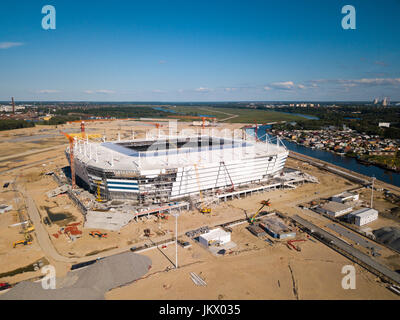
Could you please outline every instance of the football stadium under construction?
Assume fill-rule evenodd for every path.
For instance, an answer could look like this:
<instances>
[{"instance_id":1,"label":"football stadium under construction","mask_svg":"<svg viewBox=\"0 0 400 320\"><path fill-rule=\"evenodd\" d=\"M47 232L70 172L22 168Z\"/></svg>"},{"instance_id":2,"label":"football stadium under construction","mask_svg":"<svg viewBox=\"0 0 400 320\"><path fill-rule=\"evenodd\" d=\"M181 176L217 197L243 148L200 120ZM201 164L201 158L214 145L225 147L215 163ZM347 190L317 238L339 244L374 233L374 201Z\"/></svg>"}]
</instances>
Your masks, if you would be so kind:
<instances>
[{"instance_id":1,"label":"football stadium under construction","mask_svg":"<svg viewBox=\"0 0 400 320\"><path fill-rule=\"evenodd\" d=\"M66 153L69 162L71 146L73 149L75 174L90 191L105 200L124 199L135 201L139 204L149 204L164 203L197 194L207 190L217 194L232 191L237 187L257 183L265 184L275 175L283 170L289 152L279 139L262 141L245 137L223 137L198 134L189 136L177 135L162 136L139 139L93 142L83 139L77 140L67 148Z\"/></svg>"}]
</instances>

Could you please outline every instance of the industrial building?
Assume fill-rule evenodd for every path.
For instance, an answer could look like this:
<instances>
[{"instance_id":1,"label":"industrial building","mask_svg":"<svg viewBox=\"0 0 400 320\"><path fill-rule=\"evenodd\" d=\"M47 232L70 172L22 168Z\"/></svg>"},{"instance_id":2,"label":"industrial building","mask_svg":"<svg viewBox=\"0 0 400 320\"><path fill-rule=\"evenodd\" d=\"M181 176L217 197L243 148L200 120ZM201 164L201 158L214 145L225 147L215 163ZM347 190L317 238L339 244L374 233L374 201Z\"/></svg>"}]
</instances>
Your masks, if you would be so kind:
<instances>
[{"instance_id":1,"label":"industrial building","mask_svg":"<svg viewBox=\"0 0 400 320\"><path fill-rule=\"evenodd\" d=\"M261 220L263 221L259 223L259 226L264 229L267 233L273 237L278 239L282 239L291 238L296 236L296 232L292 230L289 226L286 225L284 221L275 214L269 214Z\"/></svg>"},{"instance_id":2,"label":"industrial building","mask_svg":"<svg viewBox=\"0 0 400 320\"><path fill-rule=\"evenodd\" d=\"M208 247L213 246L219 246L224 245L230 242L231 240L231 233L227 232L220 228L216 228L209 231L200 235L199 238L199 243L203 245L208 248Z\"/></svg>"},{"instance_id":3,"label":"industrial building","mask_svg":"<svg viewBox=\"0 0 400 320\"><path fill-rule=\"evenodd\" d=\"M350 214L352 218L353 220L354 218L354 224L358 226L362 226L378 219L378 211L374 209L370 208L363 208L353 212Z\"/></svg>"},{"instance_id":4,"label":"industrial building","mask_svg":"<svg viewBox=\"0 0 400 320\"><path fill-rule=\"evenodd\" d=\"M348 205L343 203L331 201L329 201L315 209L317 210L315 211L322 213L327 214L334 218L345 215L346 214L351 212L353 208L351 205Z\"/></svg>"},{"instance_id":5,"label":"industrial building","mask_svg":"<svg viewBox=\"0 0 400 320\"><path fill-rule=\"evenodd\" d=\"M203 135L186 136L178 135L146 139L137 139L125 141L101 142L91 142L87 140L76 140L74 144L74 160L76 176L94 193L99 190L103 199L128 199L136 201L140 204L149 203L162 203L196 194L204 190L209 190L216 193L223 191L228 187L247 185L253 183L267 182L274 175L282 171L289 152L278 138L275 143L268 140L264 142L234 137L222 137ZM68 146L66 153L68 160L70 151Z\"/></svg>"},{"instance_id":6,"label":"industrial building","mask_svg":"<svg viewBox=\"0 0 400 320\"><path fill-rule=\"evenodd\" d=\"M358 201L359 199L359 195L358 193L346 191L347 192L340 193L342 194L335 195L331 197L331 201L342 203L354 201Z\"/></svg>"}]
</instances>

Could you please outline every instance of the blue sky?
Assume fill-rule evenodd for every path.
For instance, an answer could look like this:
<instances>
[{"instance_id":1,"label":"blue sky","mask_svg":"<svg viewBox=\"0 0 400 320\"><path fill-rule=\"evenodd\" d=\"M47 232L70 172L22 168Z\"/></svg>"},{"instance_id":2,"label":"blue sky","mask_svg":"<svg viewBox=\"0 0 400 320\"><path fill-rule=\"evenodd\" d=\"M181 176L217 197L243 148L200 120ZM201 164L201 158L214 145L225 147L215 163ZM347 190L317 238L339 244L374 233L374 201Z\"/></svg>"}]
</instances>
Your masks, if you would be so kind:
<instances>
[{"instance_id":1,"label":"blue sky","mask_svg":"<svg viewBox=\"0 0 400 320\"><path fill-rule=\"evenodd\" d=\"M238 1L232 0L196 1L192 0L130 1L125 0L67 1L4 0L0 2L0 100L9 100L12 95L18 100L151 101L224 101L247 100L371 100L376 97L389 96L392 101L400 100L400 0L368 1L311 0L297 1ZM348 3L356 8L356 30L344 30L341 26L342 15L341 8ZM42 7L49 4L56 8L56 30L42 30Z\"/></svg>"}]
</instances>

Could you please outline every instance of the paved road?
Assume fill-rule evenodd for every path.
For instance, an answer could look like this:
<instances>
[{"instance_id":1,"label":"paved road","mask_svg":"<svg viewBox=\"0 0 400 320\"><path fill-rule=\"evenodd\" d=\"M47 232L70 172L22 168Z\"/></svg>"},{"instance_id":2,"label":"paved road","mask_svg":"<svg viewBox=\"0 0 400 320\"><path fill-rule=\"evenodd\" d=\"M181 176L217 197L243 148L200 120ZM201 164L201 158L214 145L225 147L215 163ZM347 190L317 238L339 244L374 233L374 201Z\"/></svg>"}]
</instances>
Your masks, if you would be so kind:
<instances>
[{"instance_id":1,"label":"paved road","mask_svg":"<svg viewBox=\"0 0 400 320\"><path fill-rule=\"evenodd\" d=\"M56 250L53 244L50 239L47 231L41 221L41 218L38 210L32 198L27 194L26 190L22 192L25 196L26 205L28 214L32 222L35 227L35 232L38 243L45 255L45 256L50 257L57 261L64 262L71 262L71 258L65 257L59 254Z\"/></svg>"},{"instance_id":2,"label":"paved road","mask_svg":"<svg viewBox=\"0 0 400 320\"><path fill-rule=\"evenodd\" d=\"M339 225L335 224L331 224L327 225L327 227L345 237L354 241L367 249L375 248L373 250L377 251L381 250L381 248L370 241L367 240L343 227Z\"/></svg>"},{"instance_id":3,"label":"paved road","mask_svg":"<svg viewBox=\"0 0 400 320\"><path fill-rule=\"evenodd\" d=\"M365 264L376 270L398 284L400 284L400 274L394 271L389 269L385 266L379 263L367 255L354 248L335 236L320 228L308 221L304 219L297 215L291 217L297 222L305 227L309 230L322 236L324 239L338 247Z\"/></svg>"}]
</instances>

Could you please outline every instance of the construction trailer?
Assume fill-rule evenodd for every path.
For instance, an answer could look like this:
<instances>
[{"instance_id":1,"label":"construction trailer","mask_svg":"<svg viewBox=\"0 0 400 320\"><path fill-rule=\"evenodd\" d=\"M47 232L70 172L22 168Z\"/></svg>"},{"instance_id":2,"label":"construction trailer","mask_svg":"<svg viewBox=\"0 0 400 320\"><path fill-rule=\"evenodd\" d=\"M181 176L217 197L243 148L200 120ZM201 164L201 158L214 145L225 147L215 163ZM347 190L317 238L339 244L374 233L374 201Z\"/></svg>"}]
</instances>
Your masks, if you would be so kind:
<instances>
[{"instance_id":1,"label":"construction trailer","mask_svg":"<svg viewBox=\"0 0 400 320\"><path fill-rule=\"evenodd\" d=\"M370 208L362 208L360 209L355 211L350 214L349 215L354 222L354 224L358 226L362 226L378 219L378 211L374 209Z\"/></svg>"},{"instance_id":2,"label":"construction trailer","mask_svg":"<svg viewBox=\"0 0 400 320\"><path fill-rule=\"evenodd\" d=\"M208 247L218 245L223 245L229 243L231 240L231 233L227 232L220 228L216 228L209 231L199 236L199 243L208 248Z\"/></svg>"}]
</instances>

